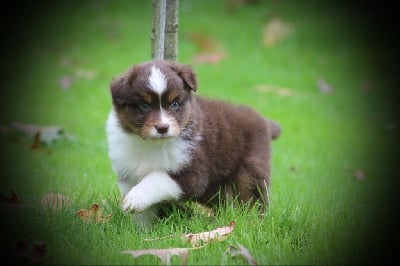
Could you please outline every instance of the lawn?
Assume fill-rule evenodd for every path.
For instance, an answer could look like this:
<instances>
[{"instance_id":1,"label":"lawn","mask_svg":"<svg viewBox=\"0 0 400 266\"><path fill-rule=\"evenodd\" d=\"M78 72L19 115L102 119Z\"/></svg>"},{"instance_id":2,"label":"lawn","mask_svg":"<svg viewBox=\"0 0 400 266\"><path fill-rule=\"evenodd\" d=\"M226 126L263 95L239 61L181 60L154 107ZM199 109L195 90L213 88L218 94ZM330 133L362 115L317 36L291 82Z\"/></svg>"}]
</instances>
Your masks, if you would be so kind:
<instances>
[{"instance_id":1,"label":"lawn","mask_svg":"<svg viewBox=\"0 0 400 266\"><path fill-rule=\"evenodd\" d=\"M212 230L235 221L235 229L222 241L211 242L201 249L189 251L188 264L230 265L247 264L243 258L224 255L229 246L244 245L258 264L359 264L382 261L390 219L392 180L392 150L397 148L397 117L392 113L395 103L386 51L388 43L379 44L380 33L386 34L386 30L368 20L369 11L313 1L266 1L230 8L222 1L181 0L179 19L179 61L193 66L197 73L200 95L250 106L265 116L279 122L283 129L281 137L273 143L271 205L262 219L254 209L229 204L220 206L214 218L197 211L187 213L173 208L171 215L148 230L141 230L133 225L130 217L121 211L118 186L108 158L105 130L105 120L111 108L109 85L111 79L133 65L150 59L150 36L152 20L152 1L111 1L103 0L29 5L19 8L13 19L3 23L4 35L0 113L2 252L12 252L14 259L34 259L14 246L22 241L30 246L37 242L45 243L46 249L39 262L45 264L160 264L159 258L147 255L137 258L120 253L124 250L155 248L190 247L179 235ZM14 129L15 122L42 126L51 125L61 128L65 134L49 144L43 143ZM79 209L87 209L94 203L98 203L105 216L112 216L99 222L85 221L75 215ZM275 20L286 35L266 44L267 27ZM48 208L41 205L43 197L56 194L64 199L62 206ZM170 235L179 236L152 241L145 241ZM180 259L173 256L172 264L180 264ZM9 199L12 192L16 194L18 201Z\"/></svg>"}]
</instances>

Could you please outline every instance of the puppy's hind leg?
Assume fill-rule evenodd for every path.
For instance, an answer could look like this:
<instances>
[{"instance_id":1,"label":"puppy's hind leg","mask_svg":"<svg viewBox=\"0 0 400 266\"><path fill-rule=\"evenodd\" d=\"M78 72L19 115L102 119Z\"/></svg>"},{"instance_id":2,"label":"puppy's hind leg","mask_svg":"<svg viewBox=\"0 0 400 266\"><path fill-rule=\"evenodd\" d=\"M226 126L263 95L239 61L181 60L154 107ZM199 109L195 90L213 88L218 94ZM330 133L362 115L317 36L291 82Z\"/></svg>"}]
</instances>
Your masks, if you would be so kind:
<instances>
[{"instance_id":1,"label":"puppy's hind leg","mask_svg":"<svg viewBox=\"0 0 400 266\"><path fill-rule=\"evenodd\" d=\"M261 134L255 135L252 144L249 149L247 154L243 161L237 177L235 181L241 200L246 201L252 201L261 203L263 209L269 205L269 197L268 190L270 183L270 179L271 141L271 129L266 122L265 128L260 128L260 133L264 130L265 134Z\"/></svg>"},{"instance_id":2,"label":"puppy's hind leg","mask_svg":"<svg viewBox=\"0 0 400 266\"><path fill-rule=\"evenodd\" d=\"M264 164L256 163L253 159L253 162L247 162L246 165L242 166L236 178L234 188L238 194L240 201L244 203L248 202L252 204L259 203L261 208L259 210L265 210L269 203L268 192L269 167ZM264 169L263 171L259 169Z\"/></svg>"}]
</instances>

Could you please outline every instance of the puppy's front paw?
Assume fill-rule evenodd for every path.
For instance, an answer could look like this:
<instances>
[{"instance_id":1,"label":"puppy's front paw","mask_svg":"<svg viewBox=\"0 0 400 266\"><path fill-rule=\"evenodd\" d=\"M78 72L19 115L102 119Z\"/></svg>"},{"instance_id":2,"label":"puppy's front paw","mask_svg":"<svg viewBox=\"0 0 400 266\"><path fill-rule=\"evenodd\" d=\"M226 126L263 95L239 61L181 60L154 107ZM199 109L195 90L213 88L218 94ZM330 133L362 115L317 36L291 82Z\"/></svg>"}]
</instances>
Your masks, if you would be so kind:
<instances>
[{"instance_id":1,"label":"puppy's front paw","mask_svg":"<svg viewBox=\"0 0 400 266\"><path fill-rule=\"evenodd\" d=\"M146 195L145 195L140 191L139 191L134 188L124 197L122 204L122 208L124 212L128 212L137 213L141 212L146 209L149 205L146 201Z\"/></svg>"}]
</instances>

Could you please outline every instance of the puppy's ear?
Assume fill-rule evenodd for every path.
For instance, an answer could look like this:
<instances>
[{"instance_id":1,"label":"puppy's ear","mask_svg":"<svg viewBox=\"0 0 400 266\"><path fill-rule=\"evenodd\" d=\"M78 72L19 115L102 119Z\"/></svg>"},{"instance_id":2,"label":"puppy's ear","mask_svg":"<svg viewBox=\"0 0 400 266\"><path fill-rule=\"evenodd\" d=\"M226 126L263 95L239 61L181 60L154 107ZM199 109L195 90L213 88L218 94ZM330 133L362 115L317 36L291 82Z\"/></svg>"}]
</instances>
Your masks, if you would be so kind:
<instances>
[{"instance_id":1,"label":"puppy's ear","mask_svg":"<svg viewBox=\"0 0 400 266\"><path fill-rule=\"evenodd\" d=\"M110 84L110 89L112 97L113 103L116 106L121 106L125 104L126 103L126 99L128 96L129 91L129 87L132 82L136 77L139 71L138 67L134 66L133 68L129 70L125 73L118 77L113 79Z\"/></svg>"},{"instance_id":2,"label":"puppy's ear","mask_svg":"<svg viewBox=\"0 0 400 266\"><path fill-rule=\"evenodd\" d=\"M193 69L189 66L171 62L170 64L172 69L173 70L179 75L184 82L185 84L190 90L195 91L197 90L197 82L196 75Z\"/></svg>"},{"instance_id":3,"label":"puppy's ear","mask_svg":"<svg viewBox=\"0 0 400 266\"><path fill-rule=\"evenodd\" d=\"M124 74L122 76L115 78L111 81L110 88L112 99L114 106L122 106L125 102L127 95L127 80Z\"/></svg>"}]
</instances>

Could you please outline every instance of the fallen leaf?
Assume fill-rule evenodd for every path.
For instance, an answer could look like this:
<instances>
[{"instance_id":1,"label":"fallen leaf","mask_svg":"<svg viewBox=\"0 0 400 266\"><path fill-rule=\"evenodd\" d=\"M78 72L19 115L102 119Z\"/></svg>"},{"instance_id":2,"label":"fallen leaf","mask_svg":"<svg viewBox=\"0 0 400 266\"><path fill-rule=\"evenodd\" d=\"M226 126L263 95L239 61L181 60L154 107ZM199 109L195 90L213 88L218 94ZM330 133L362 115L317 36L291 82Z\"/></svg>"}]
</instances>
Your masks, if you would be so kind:
<instances>
[{"instance_id":1,"label":"fallen leaf","mask_svg":"<svg viewBox=\"0 0 400 266\"><path fill-rule=\"evenodd\" d=\"M233 257L239 255L243 257L243 258L247 260L248 264L254 266L258 265L254 258L253 258L249 252L245 247L240 244L238 244L238 248L232 245L230 245L225 253L226 254L230 254L232 258Z\"/></svg>"},{"instance_id":2,"label":"fallen leaf","mask_svg":"<svg viewBox=\"0 0 400 266\"><path fill-rule=\"evenodd\" d=\"M0 196L0 207L5 208L32 208L37 209L36 206L23 204L17 196L17 194L13 191L12 190L11 195L7 196L1 193Z\"/></svg>"},{"instance_id":3,"label":"fallen leaf","mask_svg":"<svg viewBox=\"0 0 400 266\"><path fill-rule=\"evenodd\" d=\"M228 53L224 51L224 50L220 42L213 38L201 32L195 32L186 35L188 40L196 46L199 51L194 55L193 60L196 63L219 64L223 60L228 57Z\"/></svg>"},{"instance_id":4,"label":"fallen leaf","mask_svg":"<svg viewBox=\"0 0 400 266\"><path fill-rule=\"evenodd\" d=\"M75 80L75 78L70 76L64 76L60 78L59 83L62 89L67 90L70 88Z\"/></svg>"},{"instance_id":5,"label":"fallen leaf","mask_svg":"<svg viewBox=\"0 0 400 266\"><path fill-rule=\"evenodd\" d=\"M3 204L20 204L20 200L19 199L14 191L13 192L12 190L11 195L6 196L1 193L0 196L0 203Z\"/></svg>"},{"instance_id":6,"label":"fallen leaf","mask_svg":"<svg viewBox=\"0 0 400 266\"><path fill-rule=\"evenodd\" d=\"M81 209L77 211L75 215L85 221L90 220L96 222L109 221L112 217L112 215L110 214L104 217L102 213L102 210L100 206L96 203L95 203L88 209Z\"/></svg>"},{"instance_id":7,"label":"fallen leaf","mask_svg":"<svg viewBox=\"0 0 400 266\"><path fill-rule=\"evenodd\" d=\"M129 254L133 256L135 258L144 255L151 255L159 257L162 263L167 265L171 265L171 257L174 256L179 256L181 259L181 265L187 265L187 258L190 250L194 248L169 248L167 249L156 249L134 250L126 250L121 253L125 254Z\"/></svg>"},{"instance_id":8,"label":"fallen leaf","mask_svg":"<svg viewBox=\"0 0 400 266\"><path fill-rule=\"evenodd\" d=\"M227 53L220 51L216 51L218 52L207 52L199 53L194 56L193 61L196 63L203 63L216 64L220 63L223 59L227 58Z\"/></svg>"},{"instance_id":9,"label":"fallen leaf","mask_svg":"<svg viewBox=\"0 0 400 266\"><path fill-rule=\"evenodd\" d=\"M205 243L212 241L222 241L228 235L233 231L235 225L235 221L231 221L229 225L229 226L220 227L210 231L198 233L191 233L183 235L182 239L190 241L194 247L198 246L198 245L201 240L204 244Z\"/></svg>"},{"instance_id":10,"label":"fallen leaf","mask_svg":"<svg viewBox=\"0 0 400 266\"><path fill-rule=\"evenodd\" d=\"M34 139L32 144L31 147L34 150L39 150L41 148L40 137L40 132L38 132L34 135Z\"/></svg>"},{"instance_id":11,"label":"fallen leaf","mask_svg":"<svg viewBox=\"0 0 400 266\"><path fill-rule=\"evenodd\" d=\"M17 207L21 207L22 206L20 201L15 192L13 191L12 190L11 195L4 195L2 192L0 195L0 207L5 208L11 207L12 208Z\"/></svg>"},{"instance_id":12,"label":"fallen leaf","mask_svg":"<svg viewBox=\"0 0 400 266\"><path fill-rule=\"evenodd\" d=\"M11 128L23 133L29 137L33 138L33 142L31 147L35 149L40 148L40 144L37 142L42 142L49 145L53 143L53 141L65 138L71 140L75 138L70 134L65 132L62 127L56 126L42 126L31 124L26 124L17 122L11 123Z\"/></svg>"},{"instance_id":13,"label":"fallen leaf","mask_svg":"<svg viewBox=\"0 0 400 266\"><path fill-rule=\"evenodd\" d=\"M356 178L356 180L362 181L360 180L365 180L365 175L364 171L359 169L360 170L358 170L354 173L354 177Z\"/></svg>"},{"instance_id":14,"label":"fallen leaf","mask_svg":"<svg viewBox=\"0 0 400 266\"><path fill-rule=\"evenodd\" d=\"M291 24L284 22L281 18L277 17L273 17L268 23L264 25L263 30L263 40L264 46L268 47L272 47L273 46L277 43L288 37L293 32L294 28Z\"/></svg>"},{"instance_id":15,"label":"fallen leaf","mask_svg":"<svg viewBox=\"0 0 400 266\"><path fill-rule=\"evenodd\" d=\"M54 209L61 209L64 207L70 207L71 205L71 201L65 196L61 194L58 194L51 192L41 198L41 207L45 209L47 208Z\"/></svg>"},{"instance_id":16,"label":"fallen leaf","mask_svg":"<svg viewBox=\"0 0 400 266\"><path fill-rule=\"evenodd\" d=\"M204 33L200 32L192 32L186 35L186 36L189 41L190 42L194 44L199 50L203 52L207 52L216 51L221 49L221 43L215 39Z\"/></svg>"},{"instance_id":17,"label":"fallen leaf","mask_svg":"<svg viewBox=\"0 0 400 266\"><path fill-rule=\"evenodd\" d=\"M323 93L324 94L329 94L333 92L334 90L332 86L323 79L319 79L317 82L317 84L319 91Z\"/></svg>"}]
</instances>

